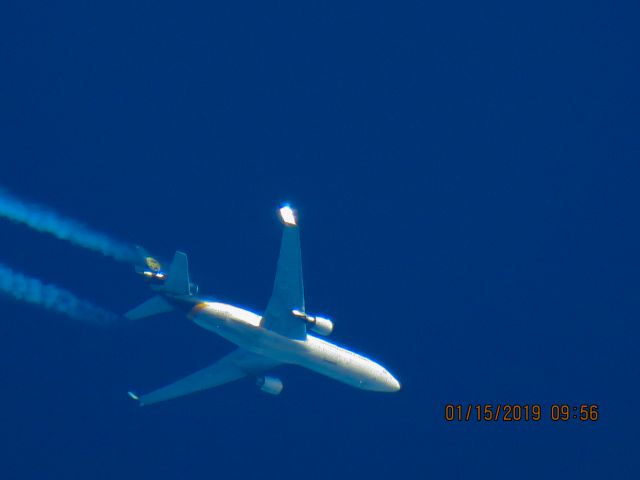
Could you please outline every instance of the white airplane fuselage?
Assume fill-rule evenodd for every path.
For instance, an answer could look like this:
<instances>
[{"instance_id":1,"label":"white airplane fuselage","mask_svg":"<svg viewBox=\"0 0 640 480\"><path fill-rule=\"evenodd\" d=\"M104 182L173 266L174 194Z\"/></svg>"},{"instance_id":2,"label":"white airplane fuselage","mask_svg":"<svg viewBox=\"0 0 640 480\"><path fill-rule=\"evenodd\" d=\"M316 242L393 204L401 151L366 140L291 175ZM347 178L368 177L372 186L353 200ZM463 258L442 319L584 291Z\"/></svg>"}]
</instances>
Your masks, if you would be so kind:
<instances>
[{"instance_id":1,"label":"white airplane fuselage","mask_svg":"<svg viewBox=\"0 0 640 480\"><path fill-rule=\"evenodd\" d=\"M367 390L385 392L393 392L400 390L400 384L384 367L369 359L322 339L308 334L304 340L291 339L261 326L262 317L245 309L214 301L198 303L187 315L198 325L217 334L244 349L286 364L295 364L355 387Z\"/></svg>"}]
</instances>

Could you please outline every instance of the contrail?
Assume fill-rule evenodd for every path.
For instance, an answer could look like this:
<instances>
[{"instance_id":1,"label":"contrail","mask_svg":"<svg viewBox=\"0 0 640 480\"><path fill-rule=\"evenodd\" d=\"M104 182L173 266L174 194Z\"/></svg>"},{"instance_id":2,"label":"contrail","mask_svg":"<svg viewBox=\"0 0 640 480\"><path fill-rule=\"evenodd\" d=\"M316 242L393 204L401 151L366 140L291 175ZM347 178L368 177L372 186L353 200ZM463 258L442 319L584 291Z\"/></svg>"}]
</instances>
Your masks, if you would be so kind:
<instances>
[{"instance_id":1,"label":"contrail","mask_svg":"<svg viewBox=\"0 0 640 480\"><path fill-rule=\"evenodd\" d=\"M14 271L7 266L0 263L0 292L15 299L37 305L47 310L63 314L74 319L85 321L100 325L107 325L117 320L119 316L76 296L71 292L50 284L45 284L39 280Z\"/></svg>"},{"instance_id":2,"label":"contrail","mask_svg":"<svg viewBox=\"0 0 640 480\"><path fill-rule=\"evenodd\" d=\"M74 244L103 254L123 262L134 262L138 259L135 249L131 246L113 239L102 233L96 232L77 221L65 217L45 207L20 200L1 188L0 189L0 215L17 223L23 224L38 231L48 233L60 239L69 241Z\"/></svg>"}]
</instances>

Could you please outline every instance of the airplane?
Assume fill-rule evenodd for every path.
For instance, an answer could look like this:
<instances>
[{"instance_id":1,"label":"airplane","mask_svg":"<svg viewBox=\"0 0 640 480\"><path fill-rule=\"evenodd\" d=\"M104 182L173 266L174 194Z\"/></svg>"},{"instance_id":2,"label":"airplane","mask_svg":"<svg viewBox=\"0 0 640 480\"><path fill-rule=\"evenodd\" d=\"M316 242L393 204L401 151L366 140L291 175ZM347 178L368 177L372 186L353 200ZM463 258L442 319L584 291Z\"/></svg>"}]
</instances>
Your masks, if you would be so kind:
<instances>
[{"instance_id":1,"label":"airplane","mask_svg":"<svg viewBox=\"0 0 640 480\"><path fill-rule=\"evenodd\" d=\"M282 364L298 365L360 389L381 392L395 392L401 389L399 381L381 365L363 356L313 335L309 331L327 337L333 330L333 322L325 317L309 315L305 309L299 229L295 211L288 204L279 209L279 215L284 227L272 296L262 316L239 307L199 297L197 287L189 278L187 254L177 250L167 272L162 271L160 263L141 249L145 265L136 270L150 281L150 287L158 294L125 314L127 318L135 320L175 309L186 313L187 318L203 328L217 334L239 347L211 365L171 384L143 395L128 391L129 396L141 405L149 405L216 387L246 377L253 377L261 391L277 396L283 389L282 381L268 372Z\"/></svg>"}]
</instances>

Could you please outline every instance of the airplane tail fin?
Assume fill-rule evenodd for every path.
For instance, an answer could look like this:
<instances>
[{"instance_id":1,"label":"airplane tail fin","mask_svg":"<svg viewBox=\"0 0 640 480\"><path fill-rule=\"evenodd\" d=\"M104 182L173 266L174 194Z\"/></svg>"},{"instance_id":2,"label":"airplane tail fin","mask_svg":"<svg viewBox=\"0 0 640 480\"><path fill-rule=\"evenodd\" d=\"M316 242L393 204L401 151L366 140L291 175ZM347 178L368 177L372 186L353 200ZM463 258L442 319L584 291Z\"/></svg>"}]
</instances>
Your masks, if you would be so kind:
<instances>
[{"instance_id":1,"label":"airplane tail fin","mask_svg":"<svg viewBox=\"0 0 640 480\"><path fill-rule=\"evenodd\" d=\"M149 275L148 271L144 271L145 276L151 276L162 281L160 285L152 286L152 289L160 293L160 295L156 295L145 302L126 313L124 317L135 320L163 313L170 311L174 308L171 303L164 298L162 294L179 297L188 296L196 294L198 289L197 285L190 282L189 278L187 254L179 251L176 251L172 262L166 274L162 273L159 268ZM147 263L151 262L148 259L155 261L152 257L147 257Z\"/></svg>"},{"instance_id":2,"label":"airplane tail fin","mask_svg":"<svg viewBox=\"0 0 640 480\"><path fill-rule=\"evenodd\" d=\"M162 291L174 295L188 295L192 294L191 289L191 285L189 279L187 254L179 251L176 251L172 262L167 273L167 279L162 288Z\"/></svg>"}]
</instances>

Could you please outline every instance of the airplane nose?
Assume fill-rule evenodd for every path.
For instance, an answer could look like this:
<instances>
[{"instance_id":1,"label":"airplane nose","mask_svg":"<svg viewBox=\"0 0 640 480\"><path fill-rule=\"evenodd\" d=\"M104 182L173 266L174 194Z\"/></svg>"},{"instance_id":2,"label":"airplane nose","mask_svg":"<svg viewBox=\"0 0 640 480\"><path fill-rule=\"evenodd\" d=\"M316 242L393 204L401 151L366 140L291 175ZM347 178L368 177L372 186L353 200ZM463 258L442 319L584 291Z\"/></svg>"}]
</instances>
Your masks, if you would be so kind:
<instances>
[{"instance_id":1,"label":"airplane nose","mask_svg":"<svg viewBox=\"0 0 640 480\"><path fill-rule=\"evenodd\" d=\"M397 379L390 373L385 369L383 379L384 391L392 392L396 392L400 390L401 386Z\"/></svg>"},{"instance_id":2,"label":"airplane nose","mask_svg":"<svg viewBox=\"0 0 640 480\"><path fill-rule=\"evenodd\" d=\"M377 371L366 381L360 381L360 388L381 392L396 392L400 390L401 386L398 380L388 371L378 365Z\"/></svg>"},{"instance_id":3,"label":"airplane nose","mask_svg":"<svg viewBox=\"0 0 640 480\"><path fill-rule=\"evenodd\" d=\"M401 386L397 379L390 375L387 383L390 389L390 391L395 392L399 391L401 388Z\"/></svg>"}]
</instances>

